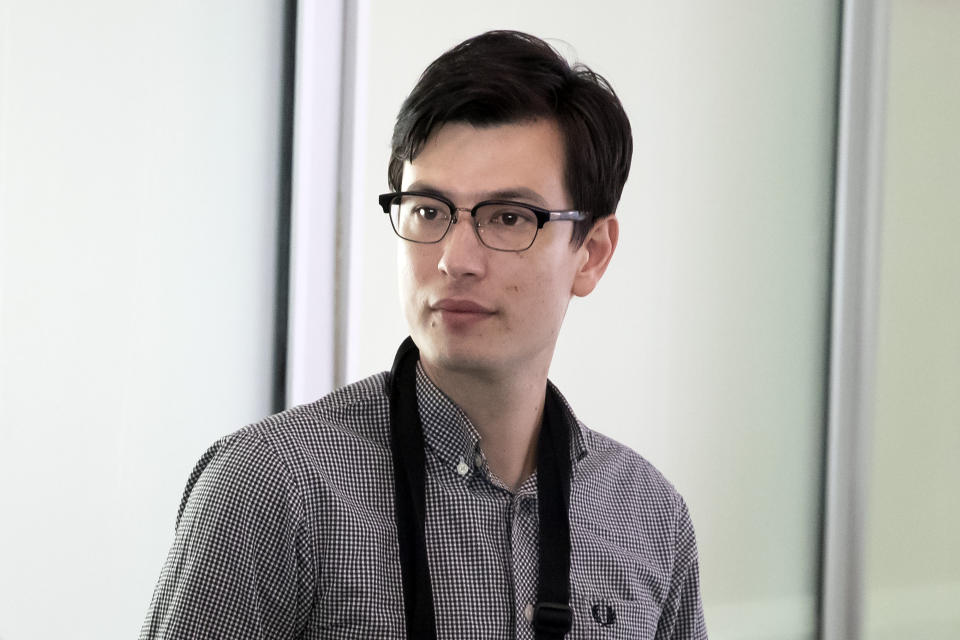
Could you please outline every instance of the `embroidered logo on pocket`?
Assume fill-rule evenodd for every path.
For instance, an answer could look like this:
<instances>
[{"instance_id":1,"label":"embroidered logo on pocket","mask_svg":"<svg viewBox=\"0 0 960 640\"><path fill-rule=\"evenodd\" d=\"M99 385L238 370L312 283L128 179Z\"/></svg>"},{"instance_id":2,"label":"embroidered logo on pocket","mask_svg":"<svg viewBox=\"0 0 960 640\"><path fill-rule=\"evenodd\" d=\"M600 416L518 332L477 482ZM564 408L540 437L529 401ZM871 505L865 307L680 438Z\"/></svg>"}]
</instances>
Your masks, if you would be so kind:
<instances>
[{"instance_id":1,"label":"embroidered logo on pocket","mask_svg":"<svg viewBox=\"0 0 960 640\"><path fill-rule=\"evenodd\" d=\"M612 625L616 622L616 612L611 605L603 602L597 602L592 605L591 610L593 619L599 624L604 627Z\"/></svg>"}]
</instances>

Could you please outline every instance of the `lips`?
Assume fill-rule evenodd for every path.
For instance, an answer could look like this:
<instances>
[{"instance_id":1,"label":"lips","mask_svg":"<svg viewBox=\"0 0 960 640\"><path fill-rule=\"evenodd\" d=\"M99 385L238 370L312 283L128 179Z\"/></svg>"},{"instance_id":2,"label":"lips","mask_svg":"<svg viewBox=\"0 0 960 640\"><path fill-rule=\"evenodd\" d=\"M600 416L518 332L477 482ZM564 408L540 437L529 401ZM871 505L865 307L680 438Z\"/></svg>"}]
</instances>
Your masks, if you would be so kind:
<instances>
[{"instance_id":1,"label":"lips","mask_svg":"<svg viewBox=\"0 0 960 640\"><path fill-rule=\"evenodd\" d=\"M431 309L453 313L474 314L493 314L494 311L474 301L466 299L458 299L450 298L448 299L443 299L431 305Z\"/></svg>"}]
</instances>

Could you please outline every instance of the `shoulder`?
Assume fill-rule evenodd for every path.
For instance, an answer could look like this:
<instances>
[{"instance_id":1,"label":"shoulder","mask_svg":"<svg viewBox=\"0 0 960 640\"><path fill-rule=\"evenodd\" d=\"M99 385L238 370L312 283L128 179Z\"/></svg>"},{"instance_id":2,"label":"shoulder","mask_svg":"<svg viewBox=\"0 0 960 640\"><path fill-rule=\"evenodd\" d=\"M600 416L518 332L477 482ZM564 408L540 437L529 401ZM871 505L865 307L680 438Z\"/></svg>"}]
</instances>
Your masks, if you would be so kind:
<instances>
[{"instance_id":1,"label":"shoulder","mask_svg":"<svg viewBox=\"0 0 960 640\"><path fill-rule=\"evenodd\" d=\"M573 509L580 508L609 520L612 528L633 527L652 523L661 531L665 521L672 521L679 527L686 516L686 505L674 485L649 461L631 448L585 425L576 415L569 403L552 382L547 382L561 401L573 433L572 452L575 458L572 474L572 491Z\"/></svg>"},{"instance_id":2,"label":"shoulder","mask_svg":"<svg viewBox=\"0 0 960 640\"><path fill-rule=\"evenodd\" d=\"M302 485L311 484L317 475L339 476L357 460L389 454L389 401L387 393L387 373L380 373L338 389L314 402L292 408L243 427L213 443L197 462L187 482L180 508L181 516L191 494L199 487L214 486L221 491L253 490L261 486L263 491L285 486L292 493L301 493Z\"/></svg>"},{"instance_id":3,"label":"shoulder","mask_svg":"<svg viewBox=\"0 0 960 640\"><path fill-rule=\"evenodd\" d=\"M388 373L382 372L340 388L311 403L301 405L276 414L241 429L238 434L246 433L261 438L282 450L310 448L329 438L357 439L378 445L388 445L389 410Z\"/></svg>"},{"instance_id":4,"label":"shoulder","mask_svg":"<svg viewBox=\"0 0 960 640\"><path fill-rule=\"evenodd\" d=\"M581 461L586 479L623 488L630 493L641 495L645 498L672 503L682 499L673 484L647 459L629 447L603 434L589 428L580 423L587 453Z\"/></svg>"},{"instance_id":5,"label":"shoulder","mask_svg":"<svg viewBox=\"0 0 960 640\"><path fill-rule=\"evenodd\" d=\"M265 418L238 431L231 437L254 437L261 440L285 459L295 463L305 457L312 458L329 452L331 446L373 448L389 447L389 402L386 373L380 373L335 390L314 402L298 406Z\"/></svg>"},{"instance_id":6,"label":"shoulder","mask_svg":"<svg viewBox=\"0 0 960 640\"><path fill-rule=\"evenodd\" d=\"M611 438L586 427L580 423L587 452L575 467L573 507L595 532L622 549L654 548L668 566L674 562L677 554L686 555L686 548L693 543L693 530L686 503L674 485L648 460L630 448Z\"/></svg>"}]
</instances>

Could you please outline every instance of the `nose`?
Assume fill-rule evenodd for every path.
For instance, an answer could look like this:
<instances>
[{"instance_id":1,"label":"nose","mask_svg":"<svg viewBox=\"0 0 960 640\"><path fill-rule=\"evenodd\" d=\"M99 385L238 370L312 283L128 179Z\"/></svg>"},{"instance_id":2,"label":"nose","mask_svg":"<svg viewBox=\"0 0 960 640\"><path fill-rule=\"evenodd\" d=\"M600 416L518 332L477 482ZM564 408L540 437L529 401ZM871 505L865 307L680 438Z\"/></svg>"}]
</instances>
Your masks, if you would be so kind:
<instances>
[{"instance_id":1,"label":"nose","mask_svg":"<svg viewBox=\"0 0 960 640\"><path fill-rule=\"evenodd\" d=\"M469 210L458 209L454 214L454 222L441 242L442 250L438 266L439 270L451 277L458 278L471 275L476 276L481 276L485 273L487 254L487 250L481 243L474 227L474 221Z\"/></svg>"}]
</instances>

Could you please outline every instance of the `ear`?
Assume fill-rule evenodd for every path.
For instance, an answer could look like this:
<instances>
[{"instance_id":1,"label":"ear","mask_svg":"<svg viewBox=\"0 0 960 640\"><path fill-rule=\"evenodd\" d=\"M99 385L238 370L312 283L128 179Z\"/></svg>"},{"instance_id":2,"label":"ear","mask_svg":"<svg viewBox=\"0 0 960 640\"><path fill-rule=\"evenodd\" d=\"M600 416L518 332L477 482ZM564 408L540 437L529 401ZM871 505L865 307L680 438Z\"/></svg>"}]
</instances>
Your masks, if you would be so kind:
<instances>
[{"instance_id":1,"label":"ear","mask_svg":"<svg viewBox=\"0 0 960 640\"><path fill-rule=\"evenodd\" d=\"M606 269L617 245L619 234L619 225L618 220L613 214L596 222L590 231L583 244L577 251L581 261L578 269L575 274L572 289L573 295L584 297L593 291Z\"/></svg>"}]
</instances>

